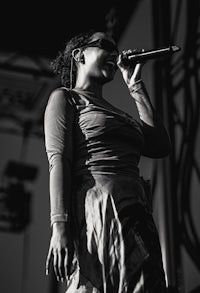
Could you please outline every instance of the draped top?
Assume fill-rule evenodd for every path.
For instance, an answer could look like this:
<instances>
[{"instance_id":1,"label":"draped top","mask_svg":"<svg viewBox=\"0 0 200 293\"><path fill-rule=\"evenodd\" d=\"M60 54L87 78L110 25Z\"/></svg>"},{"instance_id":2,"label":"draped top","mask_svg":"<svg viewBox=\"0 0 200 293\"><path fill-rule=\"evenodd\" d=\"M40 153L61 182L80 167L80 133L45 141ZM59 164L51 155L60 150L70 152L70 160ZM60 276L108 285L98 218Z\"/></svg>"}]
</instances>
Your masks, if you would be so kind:
<instances>
[{"instance_id":1,"label":"draped top","mask_svg":"<svg viewBox=\"0 0 200 293\"><path fill-rule=\"evenodd\" d=\"M105 174L110 174L139 175L138 165L143 147L144 143L144 139L141 124L126 113L118 109L113 106L103 98L100 99L95 97L88 92L77 90L73 90L71 95L75 110L73 126L73 170L75 175L88 174L86 173Z\"/></svg>"}]
</instances>

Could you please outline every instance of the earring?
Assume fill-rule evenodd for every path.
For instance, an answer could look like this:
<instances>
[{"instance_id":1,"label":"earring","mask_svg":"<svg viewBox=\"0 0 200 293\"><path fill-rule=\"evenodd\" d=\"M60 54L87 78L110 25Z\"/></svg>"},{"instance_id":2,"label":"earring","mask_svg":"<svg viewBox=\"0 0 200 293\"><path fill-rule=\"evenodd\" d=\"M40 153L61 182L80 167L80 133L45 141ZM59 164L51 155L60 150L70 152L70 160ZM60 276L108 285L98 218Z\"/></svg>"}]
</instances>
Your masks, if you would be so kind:
<instances>
[{"instance_id":1,"label":"earring","mask_svg":"<svg viewBox=\"0 0 200 293\"><path fill-rule=\"evenodd\" d=\"M84 56L82 54L80 55L79 56L76 60L78 62L84 63L83 62L84 60Z\"/></svg>"},{"instance_id":2,"label":"earring","mask_svg":"<svg viewBox=\"0 0 200 293\"><path fill-rule=\"evenodd\" d=\"M76 62L80 62L83 63L84 61L84 56L80 49L74 49L72 52L72 56L73 58Z\"/></svg>"},{"instance_id":3,"label":"earring","mask_svg":"<svg viewBox=\"0 0 200 293\"><path fill-rule=\"evenodd\" d=\"M70 64L70 89L72 89L73 85L73 62L74 58L72 56Z\"/></svg>"}]
</instances>

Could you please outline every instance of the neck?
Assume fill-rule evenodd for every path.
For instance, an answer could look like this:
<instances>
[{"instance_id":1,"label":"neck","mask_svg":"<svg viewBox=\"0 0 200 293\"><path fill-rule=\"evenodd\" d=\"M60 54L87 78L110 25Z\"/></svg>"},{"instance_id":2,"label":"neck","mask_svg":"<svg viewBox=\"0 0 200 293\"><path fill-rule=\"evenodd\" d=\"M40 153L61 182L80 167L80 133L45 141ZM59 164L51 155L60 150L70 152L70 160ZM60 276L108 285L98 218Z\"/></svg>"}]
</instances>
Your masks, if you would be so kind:
<instances>
[{"instance_id":1,"label":"neck","mask_svg":"<svg viewBox=\"0 0 200 293\"><path fill-rule=\"evenodd\" d=\"M93 81L85 79L86 78L81 78L79 75L76 81L75 88L76 90L76 88L82 90L89 91L94 94L94 95L98 97L102 97L102 85Z\"/></svg>"}]
</instances>

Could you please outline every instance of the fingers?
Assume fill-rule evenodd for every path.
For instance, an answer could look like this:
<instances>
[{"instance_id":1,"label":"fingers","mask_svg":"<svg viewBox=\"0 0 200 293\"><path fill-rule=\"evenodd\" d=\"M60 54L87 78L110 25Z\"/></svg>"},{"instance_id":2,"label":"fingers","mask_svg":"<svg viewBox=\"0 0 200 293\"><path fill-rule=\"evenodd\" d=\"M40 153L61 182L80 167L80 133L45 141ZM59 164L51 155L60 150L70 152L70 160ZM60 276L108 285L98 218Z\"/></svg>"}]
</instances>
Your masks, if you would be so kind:
<instances>
[{"instance_id":1,"label":"fingers","mask_svg":"<svg viewBox=\"0 0 200 293\"><path fill-rule=\"evenodd\" d=\"M48 276L50 265L50 261L53 266L53 269L56 277L58 281L62 281L62 282L68 279L68 275L70 276L71 265L73 256L74 256L74 246L73 242L68 239L70 239L69 235L66 235L67 231L66 232L66 233L61 232L55 228L55 230L53 230L53 233L51 238L49 251L47 256L46 265L46 273Z\"/></svg>"},{"instance_id":2,"label":"fingers","mask_svg":"<svg viewBox=\"0 0 200 293\"><path fill-rule=\"evenodd\" d=\"M71 249L66 249L65 252L64 266L65 270L65 274L66 278L69 278L72 273L74 270L73 259L74 261L74 248L72 247L69 248Z\"/></svg>"},{"instance_id":3,"label":"fingers","mask_svg":"<svg viewBox=\"0 0 200 293\"><path fill-rule=\"evenodd\" d=\"M118 57L117 65L123 69L125 66L125 68L129 65L127 61L130 59L128 58L133 51L131 50L124 50Z\"/></svg>"},{"instance_id":4,"label":"fingers","mask_svg":"<svg viewBox=\"0 0 200 293\"><path fill-rule=\"evenodd\" d=\"M142 71L142 69L145 63L144 61L138 61L137 58L133 57L135 55L140 52L144 52L145 50L143 49L139 51L137 50L129 50L131 49L124 51L119 55L118 59L117 64L122 74L124 80L126 84L127 84L129 88L132 84L141 79Z\"/></svg>"},{"instance_id":5,"label":"fingers","mask_svg":"<svg viewBox=\"0 0 200 293\"><path fill-rule=\"evenodd\" d=\"M126 50L122 51L118 58L117 65L120 67L125 67L123 68L132 67L133 69L133 65L145 63L142 61L143 62L136 60L138 59L134 57L137 56L138 53L146 51L144 49L138 50L134 50L128 49L130 50Z\"/></svg>"},{"instance_id":6,"label":"fingers","mask_svg":"<svg viewBox=\"0 0 200 293\"><path fill-rule=\"evenodd\" d=\"M63 282L69 278L71 269L72 257L69 256L69 253L67 248L65 249L54 249L54 250L50 248L48 254L46 262L46 275L50 274L49 273L50 262L52 257L53 257L53 265L54 271L57 281L59 281Z\"/></svg>"},{"instance_id":7,"label":"fingers","mask_svg":"<svg viewBox=\"0 0 200 293\"><path fill-rule=\"evenodd\" d=\"M64 262L65 276L67 279L69 277L68 268L68 251L66 248L65 253Z\"/></svg>"},{"instance_id":8,"label":"fingers","mask_svg":"<svg viewBox=\"0 0 200 293\"><path fill-rule=\"evenodd\" d=\"M49 269L51 257L52 251L51 247L50 246L48 253L46 261L46 275L50 274L49 273Z\"/></svg>"},{"instance_id":9,"label":"fingers","mask_svg":"<svg viewBox=\"0 0 200 293\"><path fill-rule=\"evenodd\" d=\"M64 282L64 280L65 280L67 276L65 274L65 267L64 263L65 257L65 250L59 250L57 255L58 259L58 269L57 267L58 273L58 277L60 281Z\"/></svg>"},{"instance_id":10,"label":"fingers","mask_svg":"<svg viewBox=\"0 0 200 293\"><path fill-rule=\"evenodd\" d=\"M54 261L53 263L55 275L57 279L57 281L59 281L63 282L67 279L67 275L65 273L65 262L67 263L67 260L65 261L65 250L57 249L58 250L54 250Z\"/></svg>"},{"instance_id":11,"label":"fingers","mask_svg":"<svg viewBox=\"0 0 200 293\"><path fill-rule=\"evenodd\" d=\"M53 260L53 264L55 275L57 279L57 281L60 281L61 279L59 274L58 263L58 255L56 250L53 251L54 259Z\"/></svg>"}]
</instances>

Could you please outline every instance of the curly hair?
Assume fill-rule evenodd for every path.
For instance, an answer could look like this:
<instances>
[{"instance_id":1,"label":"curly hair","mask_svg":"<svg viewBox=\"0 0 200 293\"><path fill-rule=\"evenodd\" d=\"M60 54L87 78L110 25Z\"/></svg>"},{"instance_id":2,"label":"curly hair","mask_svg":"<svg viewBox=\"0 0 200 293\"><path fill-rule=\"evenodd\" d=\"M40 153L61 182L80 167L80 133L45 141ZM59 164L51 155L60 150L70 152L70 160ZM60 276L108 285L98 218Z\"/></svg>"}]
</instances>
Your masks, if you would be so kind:
<instances>
[{"instance_id":1,"label":"curly hair","mask_svg":"<svg viewBox=\"0 0 200 293\"><path fill-rule=\"evenodd\" d=\"M86 45L91 38L95 31L91 29L91 30L87 32L83 32L73 37L66 43L65 48L64 50L58 52L58 53L57 57L53 60L51 62L51 68L55 74L57 74L60 78L61 84L64 86L69 88L70 86L74 87L75 85L76 80L77 68L75 62L71 62L72 55L72 51L76 48ZM71 77L72 79L72 85L71 82ZM72 72L72 77L71 75Z\"/></svg>"}]
</instances>

